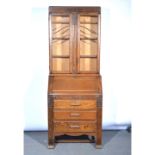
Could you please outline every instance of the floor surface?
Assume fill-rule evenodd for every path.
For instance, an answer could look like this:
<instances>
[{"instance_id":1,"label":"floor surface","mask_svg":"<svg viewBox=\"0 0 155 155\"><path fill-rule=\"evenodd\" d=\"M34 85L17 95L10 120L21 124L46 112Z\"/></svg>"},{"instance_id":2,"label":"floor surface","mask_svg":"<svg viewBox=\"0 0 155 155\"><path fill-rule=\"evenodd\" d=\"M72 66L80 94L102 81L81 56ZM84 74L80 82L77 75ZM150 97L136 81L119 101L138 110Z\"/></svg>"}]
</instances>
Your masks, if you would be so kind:
<instances>
[{"instance_id":1,"label":"floor surface","mask_svg":"<svg viewBox=\"0 0 155 155\"><path fill-rule=\"evenodd\" d=\"M120 130L122 131L103 131L103 148L101 149L96 149L94 143L57 143L55 147L55 149L48 149L47 146L47 132L25 132L24 135L24 155L131 155L131 133L125 130Z\"/></svg>"}]
</instances>

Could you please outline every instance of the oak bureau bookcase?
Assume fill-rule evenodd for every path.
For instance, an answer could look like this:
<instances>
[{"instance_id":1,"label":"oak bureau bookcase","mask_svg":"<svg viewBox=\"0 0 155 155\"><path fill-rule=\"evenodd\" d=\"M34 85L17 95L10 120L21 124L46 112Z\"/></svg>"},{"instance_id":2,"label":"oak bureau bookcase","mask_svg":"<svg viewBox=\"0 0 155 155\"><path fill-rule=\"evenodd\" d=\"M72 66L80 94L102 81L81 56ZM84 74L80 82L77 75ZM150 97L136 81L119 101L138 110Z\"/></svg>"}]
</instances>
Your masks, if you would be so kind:
<instances>
[{"instance_id":1,"label":"oak bureau bookcase","mask_svg":"<svg viewBox=\"0 0 155 155\"><path fill-rule=\"evenodd\" d=\"M102 141L102 84L100 72L100 7L72 7L50 6L49 9L49 70L48 93L48 147L53 148L58 136L67 135L75 137L85 135L89 137L90 141L94 141L96 144L96 148L100 148ZM80 140L75 139L71 141L75 141L82 142L82 139Z\"/></svg>"}]
</instances>

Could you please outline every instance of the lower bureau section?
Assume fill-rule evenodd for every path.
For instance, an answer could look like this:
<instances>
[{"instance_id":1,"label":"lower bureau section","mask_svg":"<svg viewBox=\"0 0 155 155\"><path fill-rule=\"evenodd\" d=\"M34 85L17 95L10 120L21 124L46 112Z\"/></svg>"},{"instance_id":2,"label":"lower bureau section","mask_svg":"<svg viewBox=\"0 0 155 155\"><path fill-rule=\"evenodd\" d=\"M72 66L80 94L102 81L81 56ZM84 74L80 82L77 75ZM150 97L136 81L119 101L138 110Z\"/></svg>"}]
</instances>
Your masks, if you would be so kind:
<instances>
[{"instance_id":1,"label":"lower bureau section","mask_svg":"<svg viewBox=\"0 0 155 155\"><path fill-rule=\"evenodd\" d=\"M59 97L55 98L49 96L48 101L49 105L48 110L48 147L50 148L54 148L56 142L83 142L83 140L80 136L85 136L89 137L87 142L91 141L96 143L96 148L100 148L101 147L102 139L102 106L101 108L102 98L100 97L96 97L88 98L88 96L84 98L80 99L78 99L78 95L74 100L74 95L73 97L68 99L66 98L64 99ZM69 136L73 136L69 139L63 139L63 135ZM79 135L81 139L77 139Z\"/></svg>"},{"instance_id":2,"label":"lower bureau section","mask_svg":"<svg viewBox=\"0 0 155 155\"><path fill-rule=\"evenodd\" d=\"M96 132L96 122L87 122L89 121L85 122L74 122L68 121L70 122L65 121L67 122L63 121L64 122L59 121L55 121L54 124L54 132L59 132L57 133L65 132L67 133L72 132L76 133L77 132L84 132L82 133L87 132Z\"/></svg>"}]
</instances>

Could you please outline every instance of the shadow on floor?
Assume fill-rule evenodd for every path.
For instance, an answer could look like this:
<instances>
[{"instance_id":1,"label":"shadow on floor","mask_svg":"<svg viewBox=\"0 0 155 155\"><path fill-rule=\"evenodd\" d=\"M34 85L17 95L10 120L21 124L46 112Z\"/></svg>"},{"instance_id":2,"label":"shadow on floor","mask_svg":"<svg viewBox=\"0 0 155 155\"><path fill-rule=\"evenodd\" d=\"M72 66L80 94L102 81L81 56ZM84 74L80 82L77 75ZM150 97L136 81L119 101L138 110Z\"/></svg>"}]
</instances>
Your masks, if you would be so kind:
<instances>
[{"instance_id":1,"label":"shadow on floor","mask_svg":"<svg viewBox=\"0 0 155 155\"><path fill-rule=\"evenodd\" d=\"M120 131L118 130L106 130L102 132L102 140L103 146L104 146L110 142Z\"/></svg>"},{"instance_id":2,"label":"shadow on floor","mask_svg":"<svg viewBox=\"0 0 155 155\"><path fill-rule=\"evenodd\" d=\"M48 144L48 135L47 131L26 131L28 132L24 132L24 135L30 138L31 138L38 143L39 143L47 148ZM120 131L118 130L114 130L108 131L110 130L105 130L104 132L103 130L102 139L103 147L113 139ZM81 136L82 139L86 138L88 136ZM66 136L67 140L68 139L72 138L70 136L68 137ZM77 138L78 140L78 137Z\"/></svg>"}]
</instances>

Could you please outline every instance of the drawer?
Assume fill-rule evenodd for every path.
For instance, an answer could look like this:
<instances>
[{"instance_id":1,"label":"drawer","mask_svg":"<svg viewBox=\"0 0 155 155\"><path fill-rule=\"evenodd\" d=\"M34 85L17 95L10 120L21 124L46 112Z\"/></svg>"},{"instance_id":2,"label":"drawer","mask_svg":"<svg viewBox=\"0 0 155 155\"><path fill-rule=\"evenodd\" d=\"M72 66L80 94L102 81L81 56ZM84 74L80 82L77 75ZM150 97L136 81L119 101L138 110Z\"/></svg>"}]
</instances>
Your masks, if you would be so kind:
<instances>
[{"instance_id":1,"label":"drawer","mask_svg":"<svg viewBox=\"0 0 155 155\"><path fill-rule=\"evenodd\" d=\"M96 120L96 111L54 111L54 120Z\"/></svg>"},{"instance_id":2,"label":"drawer","mask_svg":"<svg viewBox=\"0 0 155 155\"><path fill-rule=\"evenodd\" d=\"M95 110L96 108L96 100L54 100L54 109L81 109L79 110L91 109Z\"/></svg>"},{"instance_id":3,"label":"drawer","mask_svg":"<svg viewBox=\"0 0 155 155\"><path fill-rule=\"evenodd\" d=\"M78 132L95 132L96 130L96 123L94 122L68 122L70 121L66 122L68 121L61 122L57 121L58 122L54 122L54 132L73 132L71 133Z\"/></svg>"}]
</instances>

